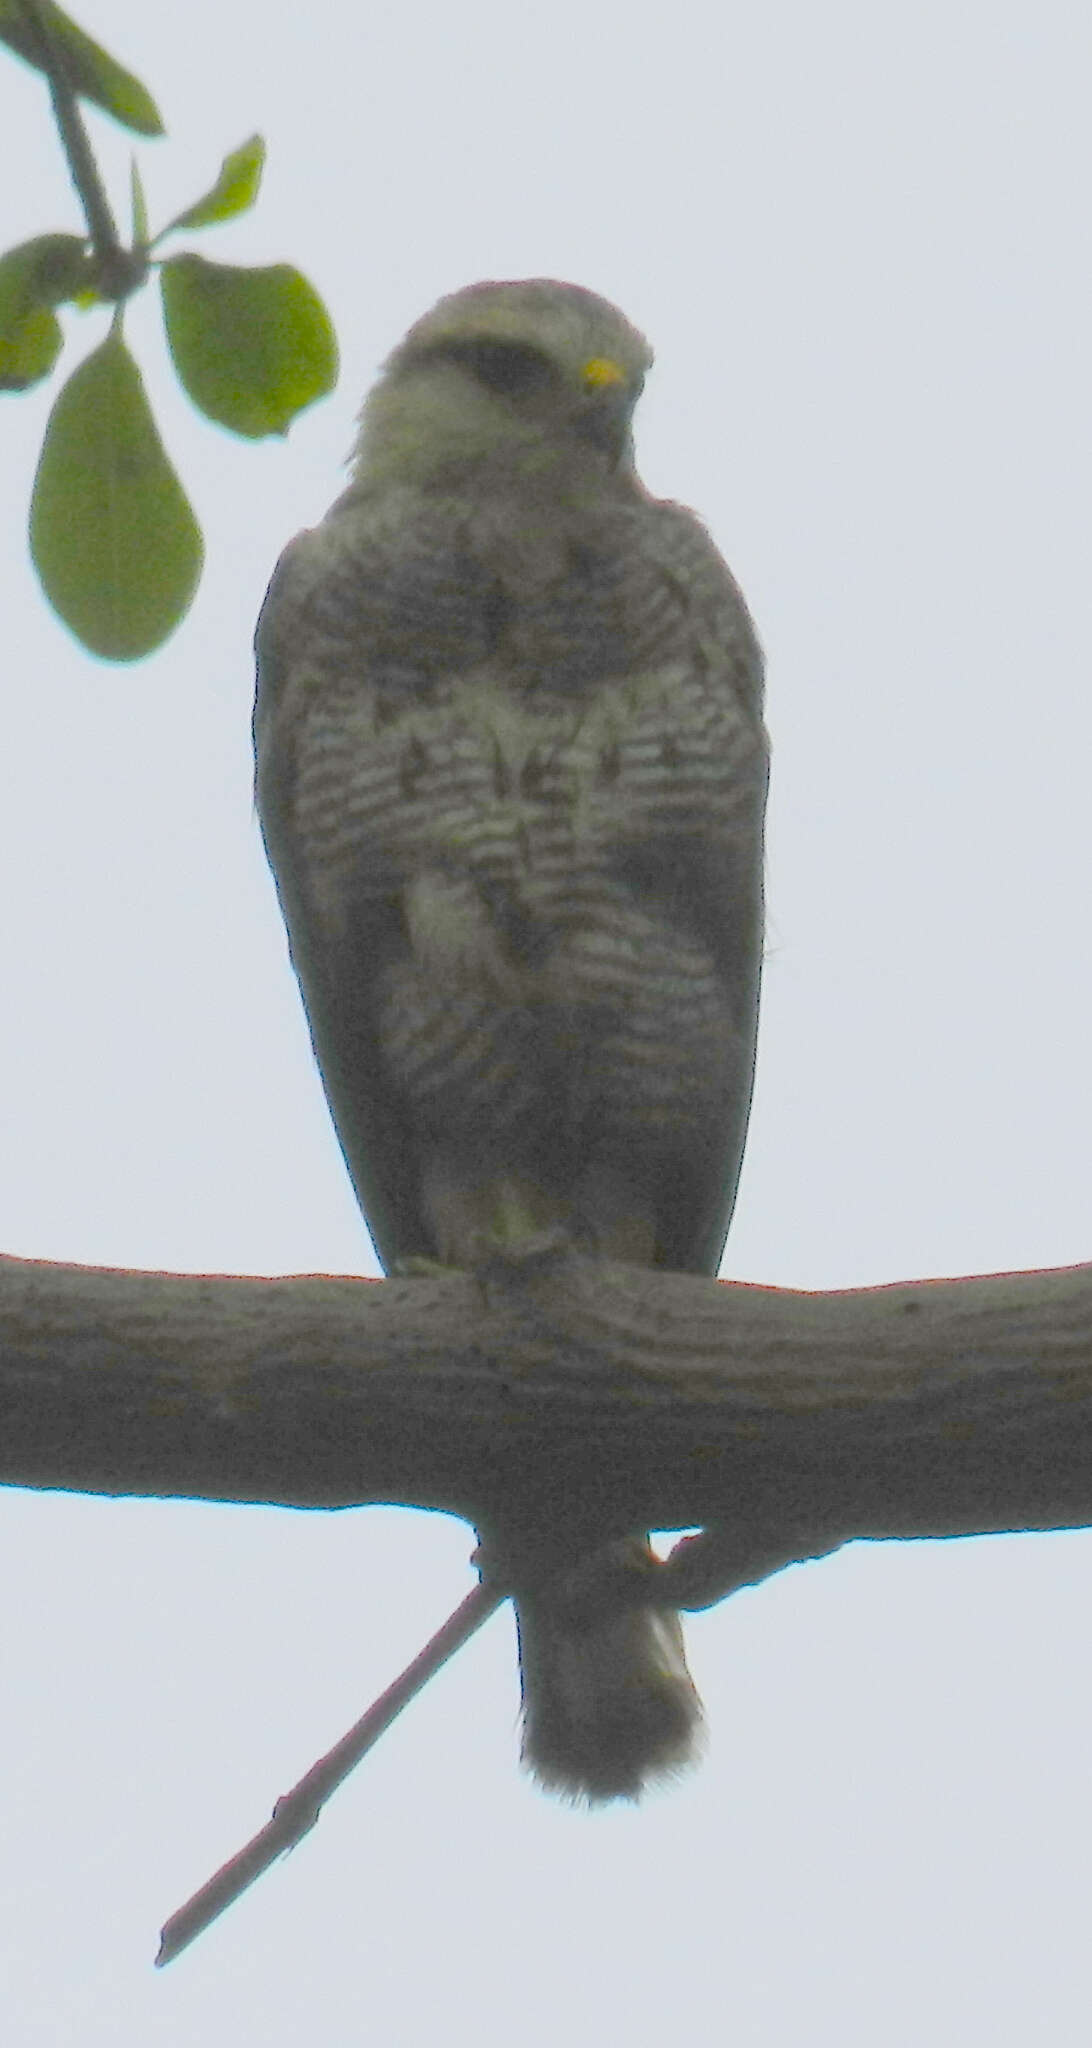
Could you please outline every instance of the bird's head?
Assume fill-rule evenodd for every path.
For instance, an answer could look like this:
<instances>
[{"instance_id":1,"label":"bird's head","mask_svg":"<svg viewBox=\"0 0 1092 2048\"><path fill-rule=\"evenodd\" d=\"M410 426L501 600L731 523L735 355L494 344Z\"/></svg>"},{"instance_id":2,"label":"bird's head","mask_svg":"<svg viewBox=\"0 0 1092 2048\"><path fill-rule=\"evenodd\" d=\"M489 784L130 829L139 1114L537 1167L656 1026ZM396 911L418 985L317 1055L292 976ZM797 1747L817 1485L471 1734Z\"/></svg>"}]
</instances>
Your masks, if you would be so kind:
<instances>
[{"instance_id":1,"label":"bird's head","mask_svg":"<svg viewBox=\"0 0 1092 2048\"><path fill-rule=\"evenodd\" d=\"M516 476L544 478L562 468L576 476L633 469L631 418L652 355L647 343L615 307L583 288L550 280L479 283L445 298L413 326L391 357L362 411L355 463L358 481L395 480L423 485L453 483L486 464L493 472L509 463Z\"/></svg>"}]
</instances>

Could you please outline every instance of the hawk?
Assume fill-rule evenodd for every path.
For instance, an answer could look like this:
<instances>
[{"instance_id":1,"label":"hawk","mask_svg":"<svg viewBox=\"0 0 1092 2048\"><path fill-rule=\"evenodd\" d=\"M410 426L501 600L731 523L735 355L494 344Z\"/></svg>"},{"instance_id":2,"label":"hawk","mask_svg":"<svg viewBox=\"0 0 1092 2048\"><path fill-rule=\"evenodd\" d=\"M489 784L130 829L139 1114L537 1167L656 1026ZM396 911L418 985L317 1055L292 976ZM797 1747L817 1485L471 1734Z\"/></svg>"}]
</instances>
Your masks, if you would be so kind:
<instances>
[{"instance_id":1,"label":"hawk","mask_svg":"<svg viewBox=\"0 0 1092 2048\"><path fill-rule=\"evenodd\" d=\"M767 772L760 649L740 589L693 513L647 493L635 473L630 421L652 356L644 339L613 306L574 284L533 280L475 285L445 298L409 330L364 405L349 484L320 525L294 539L278 562L257 626L257 805L326 1093L355 1190L384 1268L421 1258L463 1266L559 1229L603 1257L697 1273L716 1273L735 1197L752 1089L762 936L762 838ZM518 1596L525 1761L543 1785L579 1800L627 1798L690 1759L701 1719L677 1616L652 1602L653 1559L644 1532L613 1533L594 1559L604 1581L630 1575L629 1605L588 1597L597 1572L561 1571Z\"/></svg>"}]
</instances>

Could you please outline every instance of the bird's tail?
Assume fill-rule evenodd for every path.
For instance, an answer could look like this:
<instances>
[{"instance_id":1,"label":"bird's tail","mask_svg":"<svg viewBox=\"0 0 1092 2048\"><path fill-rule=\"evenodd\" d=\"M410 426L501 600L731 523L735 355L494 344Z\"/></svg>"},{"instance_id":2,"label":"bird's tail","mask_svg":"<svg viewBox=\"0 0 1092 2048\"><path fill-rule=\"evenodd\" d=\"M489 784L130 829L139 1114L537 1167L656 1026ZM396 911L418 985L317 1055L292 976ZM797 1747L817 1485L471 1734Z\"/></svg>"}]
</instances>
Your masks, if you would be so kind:
<instances>
[{"instance_id":1,"label":"bird's tail","mask_svg":"<svg viewBox=\"0 0 1092 2048\"><path fill-rule=\"evenodd\" d=\"M523 1763L544 1787L571 1799L597 1803L619 1798L636 1799L651 1780L673 1774L694 1760L700 1742L701 1704L687 1668L681 1623L675 1611L640 1602L658 1565L645 1539L633 1538L609 1544L530 1595L521 1593L517 1608L523 1700ZM629 1602L619 1604L620 1583L629 1586Z\"/></svg>"}]
</instances>

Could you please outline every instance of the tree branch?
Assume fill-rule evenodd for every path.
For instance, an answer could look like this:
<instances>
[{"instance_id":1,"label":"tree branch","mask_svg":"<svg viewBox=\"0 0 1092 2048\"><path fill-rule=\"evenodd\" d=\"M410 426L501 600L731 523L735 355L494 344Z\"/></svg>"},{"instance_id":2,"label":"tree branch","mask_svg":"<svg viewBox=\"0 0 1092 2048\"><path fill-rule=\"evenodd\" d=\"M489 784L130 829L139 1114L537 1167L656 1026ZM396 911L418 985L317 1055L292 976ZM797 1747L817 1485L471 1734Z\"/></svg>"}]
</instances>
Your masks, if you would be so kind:
<instances>
[{"instance_id":1,"label":"tree branch","mask_svg":"<svg viewBox=\"0 0 1092 2048\"><path fill-rule=\"evenodd\" d=\"M315 1276L268 1280L122 1272L0 1259L0 1482L94 1492L258 1501L313 1508L384 1502L446 1509L506 1537L549 1528L562 1514L589 1530L720 1524L713 1546L679 1547L672 1594L694 1606L794 1558L818 1554L854 1537L920 1537L1092 1525L1092 1266L814 1295L641 1270L556 1252L518 1264L378 1282Z\"/></svg>"}]
</instances>

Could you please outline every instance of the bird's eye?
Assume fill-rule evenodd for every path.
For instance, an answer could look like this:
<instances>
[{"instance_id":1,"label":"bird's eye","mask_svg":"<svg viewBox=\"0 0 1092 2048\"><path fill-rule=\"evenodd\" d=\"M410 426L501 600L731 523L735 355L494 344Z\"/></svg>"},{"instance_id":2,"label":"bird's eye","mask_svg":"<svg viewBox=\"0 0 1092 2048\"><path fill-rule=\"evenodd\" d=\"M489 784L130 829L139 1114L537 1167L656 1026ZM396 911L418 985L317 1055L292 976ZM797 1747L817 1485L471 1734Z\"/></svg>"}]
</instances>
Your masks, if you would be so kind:
<instances>
[{"instance_id":1,"label":"bird's eye","mask_svg":"<svg viewBox=\"0 0 1092 2048\"><path fill-rule=\"evenodd\" d=\"M546 389L555 379L555 371L550 359L532 346L490 338L480 338L461 345L457 351L459 357L480 381L490 390L512 398L522 398Z\"/></svg>"}]
</instances>

